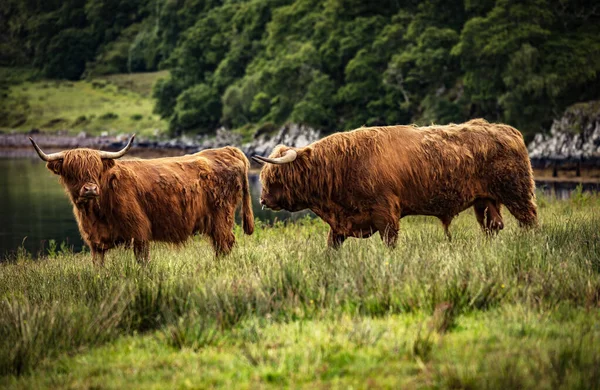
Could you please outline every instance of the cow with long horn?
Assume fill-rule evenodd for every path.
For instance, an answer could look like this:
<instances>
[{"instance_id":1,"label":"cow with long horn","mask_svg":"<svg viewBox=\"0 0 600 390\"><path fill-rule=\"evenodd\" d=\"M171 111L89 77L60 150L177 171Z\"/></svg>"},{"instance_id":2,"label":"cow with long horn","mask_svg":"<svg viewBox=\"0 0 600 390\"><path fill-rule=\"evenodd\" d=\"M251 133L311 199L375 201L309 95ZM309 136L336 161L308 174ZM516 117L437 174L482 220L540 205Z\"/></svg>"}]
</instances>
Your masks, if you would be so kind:
<instances>
[{"instance_id":1,"label":"cow with long horn","mask_svg":"<svg viewBox=\"0 0 600 390\"><path fill-rule=\"evenodd\" d=\"M30 138L34 148L41 159L47 162L47 169L60 176L60 180L73 205L73 209L82 237L91 250L94 262L103 264L105 252L118 245L132 245L136 258L140 262L149 261L149 241L159 241L180 244L196 233L207 234L217 255L228 254L236 241L233 232L235 210L241 200L243 229L246 234L253 234L254 222L247 174L249 163L245 156L239 149L231 147L206 150L195 154L178 157L141 160L117 160L128 152L134 140L133 135L126 146L117 153L80 148L47 154Z\"/></svg>"},{"instance_id":2,"label":"cow with long horn","mask_svg":"<svg viewBox=\"0 0 600 390\"><path fill-rule=\"evenodd\" d=\"M281 145L274 149L270 157L252 156L255 161L265 165L259 175L262 185L261 204L275 210L297 211L308 208L330 225L327 245L338 248L347 237L368 237L378 231L387 245L394 246L397 240L400 218L410 215L426 215L438 217L443 224L447 237L451 238L449 227L452 220L458 213L473 206L478 221L485 232L495 233L504 227L500 207L504 204L523 227L535 226L537 222L533 175L526 147L520 132L507 125L489 123L481 118L466 123L424 127L400 126L361 128L353 131L333 134L302 148L293 148Z\"/></svg>"}]
</instances>

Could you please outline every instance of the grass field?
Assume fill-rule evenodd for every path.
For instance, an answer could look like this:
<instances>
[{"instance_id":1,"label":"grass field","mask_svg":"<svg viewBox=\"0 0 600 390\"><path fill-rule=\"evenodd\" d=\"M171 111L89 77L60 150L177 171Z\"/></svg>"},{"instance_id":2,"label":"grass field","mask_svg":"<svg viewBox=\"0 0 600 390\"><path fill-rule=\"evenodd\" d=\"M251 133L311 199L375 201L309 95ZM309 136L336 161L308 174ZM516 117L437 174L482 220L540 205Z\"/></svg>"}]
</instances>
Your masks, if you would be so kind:
<instances>
[{"instance_id":1,"label":"grass field","mask_svg":"<svg viewBox=\"0 0 600 390\"><path fill-rule=\"evenodd\" d=\"M452 226L453 241L448 243L438 220L423 217L402 219L398 248L388 251L377 235L367 240L348 240L339 252L325 249L327 227L317 219L270 227L259 225L254 235L246 238L237 227L238 245L231 256L215 261L208 243L198 237L182 248L154 244L149 266L138 267L129 251L110 251L105 268L94 268L88 254L50 253L47 259L31 260L24 254L0 266L0 387L12 388L201 388L217 386L243 388L281 387L510 388L600 388L600 196L576 193L570 201L539 199L540 227L530 232L519 229L515 220L505 212L506 229L491 241L482 235L471 212L463 213Z\"/></svg>"},{"instance_id":2,"label":"grass field","mask_svg":"<svg viewBox=\"0 0 600 390\"><path fill-rule=\"evenodd\" d=\"M12 130L27 131L34 129L50 132L65 130L75 135L81 131L96 135L105 132L112 134L136 132L147 136L167 130L167 123L157 115L152 113L154 103L151 97L151 89L154 82L159 78L168 76L168 72L161 72L115 75L77 82L49 80L27 81L26 76L10 74L14 82L7 83L2 92L3 105L0 109L0 130L8 131Z\"/></svg>"}]
</instances>

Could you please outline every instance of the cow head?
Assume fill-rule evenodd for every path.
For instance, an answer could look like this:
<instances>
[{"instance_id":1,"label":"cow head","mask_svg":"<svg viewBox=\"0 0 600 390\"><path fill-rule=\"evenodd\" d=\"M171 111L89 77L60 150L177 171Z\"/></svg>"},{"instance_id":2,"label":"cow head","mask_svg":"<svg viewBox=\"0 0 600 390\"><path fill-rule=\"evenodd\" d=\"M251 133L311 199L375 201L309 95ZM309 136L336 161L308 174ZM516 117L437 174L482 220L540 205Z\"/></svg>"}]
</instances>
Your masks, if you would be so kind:
<instances>
[{"instance_id":1,"label":"cow head","mask_svg":"<svg viewBox=\"0 0 600 390\"><path fill-rule=\"evenodd\" d=\"M41 159L47 162L47 168L54 173L60 176L61 181L76 204L81 204L93 199L98 198L101 194L101 180L106 171L114 166L114 160L125 155L131 147L135 136L133 135L126 146L120 151L116 152L110 152L87 149L83 148L70 150L49 154L44 153L31 137L30 140Z\"/></svg>"},{"instance_id":2,"label":"cow head","mask_svg":"<svg viewBox=\"0 0 600 390\"><path fill-rule=\"evenodd\" d=\"M299 194L302 190L302 185L298 183L304 180L302 177L305 172L306 163L307 159L310 154L310 148L291 148L284 146L278 146L268 158L260 156L253 156L252 159L260 164L266 164L262 170L260 176L262 186L262 190L260 200L261 205L277 211L283 209L290 211L298 211L307 208L306 203Z\"/></svg>"}]
</instances>

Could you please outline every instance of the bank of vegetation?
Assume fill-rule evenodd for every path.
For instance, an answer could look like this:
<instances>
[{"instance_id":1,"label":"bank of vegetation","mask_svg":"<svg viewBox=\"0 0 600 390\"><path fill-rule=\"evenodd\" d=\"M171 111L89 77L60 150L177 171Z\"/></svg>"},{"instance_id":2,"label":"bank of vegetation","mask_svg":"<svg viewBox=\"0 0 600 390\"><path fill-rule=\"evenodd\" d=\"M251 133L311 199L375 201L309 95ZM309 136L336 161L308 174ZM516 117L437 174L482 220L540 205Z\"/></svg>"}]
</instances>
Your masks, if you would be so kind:
<instances>
[{"instance_id":1,"label":"bank of vegetation","mask_svg":"<svg viewBox=\"0 0 600 390\"><path fill-rule=\"evenodd\" d=\"M289 121L328 131L351 129L359 126L401 123L459 122L476 117L512 124L528 135L549 129L552 120L572 104L600 98L600 14L596 2L568 0L502 0L477 2L458 0L443 1L269 0L224 1L220 0L61 0L40 2L7 0L0 11L0 64L10 66L32 65L46 78L75 80L107 74L171 70L154 88L155 110L167 123L171 133L211 133L222 125L228 128L268 129Z\"/></svg>"}]
</instances>

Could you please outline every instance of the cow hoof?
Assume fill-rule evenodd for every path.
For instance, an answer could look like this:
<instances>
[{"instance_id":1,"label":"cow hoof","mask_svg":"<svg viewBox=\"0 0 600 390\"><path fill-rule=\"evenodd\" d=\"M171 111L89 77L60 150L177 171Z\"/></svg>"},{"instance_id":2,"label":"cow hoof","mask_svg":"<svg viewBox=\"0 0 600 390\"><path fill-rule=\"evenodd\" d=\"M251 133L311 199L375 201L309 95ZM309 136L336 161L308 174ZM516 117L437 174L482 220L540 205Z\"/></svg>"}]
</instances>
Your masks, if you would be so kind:
<instances>
[{"instance_id":1,"label":"cow hoof","mask_svg":"<svg viewBox=\"0 0 600 390\"><path fill-rule=\"evenodd\" d=\"M496 232L503 229L504 228L503 221L498 219L493 219L490 221L490 225L489 229Z\"/></svg>"}]
</instances>

